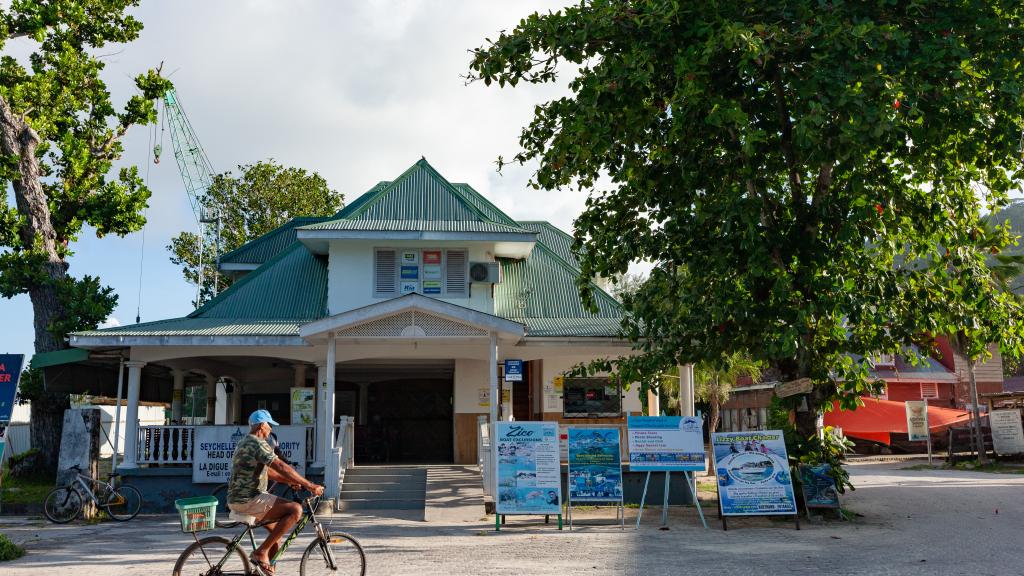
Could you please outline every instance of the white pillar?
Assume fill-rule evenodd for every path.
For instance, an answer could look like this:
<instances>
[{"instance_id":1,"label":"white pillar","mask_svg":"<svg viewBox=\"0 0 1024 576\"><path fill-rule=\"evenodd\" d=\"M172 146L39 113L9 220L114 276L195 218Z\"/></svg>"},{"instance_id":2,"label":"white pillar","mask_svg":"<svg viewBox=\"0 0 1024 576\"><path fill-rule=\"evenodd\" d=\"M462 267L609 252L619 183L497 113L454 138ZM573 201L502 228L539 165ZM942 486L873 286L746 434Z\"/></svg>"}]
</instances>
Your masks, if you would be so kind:
<instances>
[{"instance_id":1,"label":"white pillar","mask_svg":"<svg viewBox=\"0 0 1024 576\"><path fill-rule=\"evenodd\" d=\"M660 407L660 397L658 391L652 388L647 391L647 398L648 416L658 416L661 414Z\"/></svg>"},{"instance_id":2,"label":"white pillar","mask_svg":"<svg viewBox=\"0 0 1024 576\"><path fill-rule=\"evenodd\" d=\"M317 363L315 411L316 415L315 422L315 441L314 461L311 466L318 467L323 467L325 463L324 456L325 452L323 448L325 433L324 431L326 418L324 411L326 404L326 363Z\"/></svg>"},{"instance_id":3,"label":"white pillar","mask_svg":"<svg viewBox=\"0 0 1024 576\"><path fill-rule=\"evenodd\" d=\"M368 418L368 389L371 383L363 382L358 384L359 390L359 394L357 419L357 423L361 425L366 425Z\"/></svg>"},{"instance_id":4,"label":"white pillar","mask_svg":"<svg viewBox=\"0 0 1024 576\"><path fill-rule=\"evenodd\" d=\"M693 364L687 364L678 366L680 377L680 414L683 416L695 416L695 407L693 377Z\"/></svg>"},{"instance_id":5,"label":"white pillar","mask_svg":"<svg viewBox=\"0 0 1024 576\"><path fill-rule=\"evenodd\" d=\"M490 397L489 407L490 411L490 422L493 423L498 420L498 404L501 400L498 378L497 361L497 338L496 334L491 332L488 349L489 355Z\"/></svg>"},{"instance_id":6,"label":"white pillar","mask_svg":"<svg viewBox=\"0 0 1024 576\"><path fill-rule=\"evenodd\" d=\"M247 423L247 415L242 415L242 406L241 401L242 389L240 385L237 381L233 381L232 384L233 391L230 395L230 416L227 421L228 424L240 424Z\"/></svg>"},{"instance_id":7,"label":"white pillar","mask_svg":"<svg viewBox=\"0 0 1024 576\"><path fill-rule=\"evenodd\" d=\"M227 394L225 388L225 383L223 380L219 380L215 386L215 398L214 423L217 425L222 425L227 424L227 411L228 407L227 400Z\"/></svg>"},{"instance_id":8,"label":"white pillar","mask_svg":"<svg viewBox=\"0 0 1024 576\"><path fill-rule=\"evenodd\" d=\"M177 369L171 370L173 382L171 409L171 420L175 423L181 423L182 417L182 410L184 390L184 384L185 372Z\"/></svg>"},{"instance_id":9,"label":"white pillar","mask_svg":"<svg viewBox=\"0 0 1024 576\"><path fill-rule=\"evenodd\" d=\"M206 393L207 401L206 424L216 424L216 408L217 404L216 400L217 396L217 380L214 376L206 375Z\"/></svg>"},{"instance_id":10,"label":"white pillar","mask_svg":"<svg viewBox=\"0 0 1024 576\"><path fill-rule=\"evenodd\" d=\"M125 363L129 370L127 394L126 398L127 404L125 430L125 453L122 468L137 468L137 453L139 426L138 411L140 398L141 378L141 371L146 362L130 361Z\"/></svg>"},{"instance_id":11,"label":"white pillar","mask_svg":"<svg viewBox=\"0 0 1024 576\"><path fill-rule=\"evenodd\" d=\"M335 337L332 332L328 339L327 346L325 394L324 408L323 412L324 418L323 457L326 464L334 447L334 427L335 419L334 414L335 392L336 350L336 342Z\"/></svg>"}]
</instances>

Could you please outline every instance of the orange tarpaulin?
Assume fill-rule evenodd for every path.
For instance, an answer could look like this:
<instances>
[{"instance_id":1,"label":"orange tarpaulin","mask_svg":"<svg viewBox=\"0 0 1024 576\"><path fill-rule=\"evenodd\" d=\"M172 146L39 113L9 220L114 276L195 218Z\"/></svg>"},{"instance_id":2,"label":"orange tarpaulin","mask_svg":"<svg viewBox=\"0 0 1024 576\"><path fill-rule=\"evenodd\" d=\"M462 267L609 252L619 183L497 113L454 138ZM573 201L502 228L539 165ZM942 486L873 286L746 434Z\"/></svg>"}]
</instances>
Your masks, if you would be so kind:
<instances>
[{"instance_id":1,"label":"orange tarpaulin","mask_svg":"<svg viewBox=\"0 0 1024 576\"><path fill-rule=\"evenodd\" d=\"M837 408L824 414L824 422L826 426L838 427L842 429L843 435L890 444L890 433L907 433L906 410L904 403L863 397L864 405L853 411L842 410ZM940 432L956 424L970 420L970 413L960 410L929 406L928 411L929 428L933 432Z\"/></svg>"}]
</instances>

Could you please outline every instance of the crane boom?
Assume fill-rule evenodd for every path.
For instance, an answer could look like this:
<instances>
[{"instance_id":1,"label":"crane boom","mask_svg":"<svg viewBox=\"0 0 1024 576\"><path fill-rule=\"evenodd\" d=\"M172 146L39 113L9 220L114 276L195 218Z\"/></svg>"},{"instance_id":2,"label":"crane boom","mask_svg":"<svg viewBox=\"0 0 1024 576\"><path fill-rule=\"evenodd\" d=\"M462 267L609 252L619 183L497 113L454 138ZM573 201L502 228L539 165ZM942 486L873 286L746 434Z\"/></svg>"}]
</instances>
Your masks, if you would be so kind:
<instances>
[{"instance_id":1,"label":"crane boom","mask_svg":"<svg viewBox=\"0 0 1024 576\"><path fill-rule=\"evenodd\" d=\"M166 122L170 125L173 150L194 215L198 224L208 219L201 201L212 184L214 173L212 166L187 116L181 106L179 97L173 88L163 95Z\"/></svg>"}]
</instances>

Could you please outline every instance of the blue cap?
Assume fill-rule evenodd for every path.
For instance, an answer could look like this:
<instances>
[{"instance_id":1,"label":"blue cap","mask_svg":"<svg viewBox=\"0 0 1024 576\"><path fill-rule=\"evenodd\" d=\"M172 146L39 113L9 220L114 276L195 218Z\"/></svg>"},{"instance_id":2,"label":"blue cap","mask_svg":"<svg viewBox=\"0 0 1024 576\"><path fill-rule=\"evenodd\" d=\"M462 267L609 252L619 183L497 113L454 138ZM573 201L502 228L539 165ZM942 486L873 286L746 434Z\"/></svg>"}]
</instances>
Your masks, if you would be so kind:
<instances>
[{"instance_id":1,"label":"blue cap","mask_svg":"<svg viewBox=\"0 0 1024 576\"><path fill-rule=\"evenodd\" d=\"M274 421L270 413L263 408L252 413L249 418L249 425L254 425L265 422L275 426L280 425L275 421Z\"/></svg>"}]
</instances>

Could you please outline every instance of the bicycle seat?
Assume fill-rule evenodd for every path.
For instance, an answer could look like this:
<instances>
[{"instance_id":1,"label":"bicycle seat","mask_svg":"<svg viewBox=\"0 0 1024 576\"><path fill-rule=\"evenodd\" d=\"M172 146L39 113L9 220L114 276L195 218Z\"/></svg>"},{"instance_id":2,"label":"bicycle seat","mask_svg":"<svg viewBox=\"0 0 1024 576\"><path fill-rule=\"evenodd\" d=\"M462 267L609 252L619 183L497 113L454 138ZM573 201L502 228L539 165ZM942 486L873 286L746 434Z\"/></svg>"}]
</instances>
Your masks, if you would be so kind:
<instances>
[{"instance_id":1,"label":"bicycle seat","mask_svg":"<svg viewBox=\"0 0 1024 576\"><path fill-rule=\"evenodd\" d=\"M231 510L228 517L230 521L243 523L249 526L253 526L256 521L256 517L251 515L247 515L236 512Z\"/></svg>"}]
</instances>

